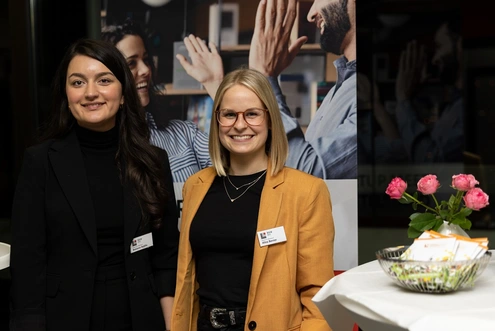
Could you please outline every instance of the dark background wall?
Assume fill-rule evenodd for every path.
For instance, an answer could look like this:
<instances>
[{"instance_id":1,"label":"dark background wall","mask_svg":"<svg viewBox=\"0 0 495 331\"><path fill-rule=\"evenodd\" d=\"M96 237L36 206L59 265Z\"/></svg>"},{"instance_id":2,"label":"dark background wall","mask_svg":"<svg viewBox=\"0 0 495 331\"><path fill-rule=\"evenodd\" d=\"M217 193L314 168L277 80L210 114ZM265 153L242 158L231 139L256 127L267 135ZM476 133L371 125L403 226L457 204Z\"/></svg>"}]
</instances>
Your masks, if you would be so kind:
<instances>
[{"instance_id":1,"label":"dark background wall","mask_svg":"<svg viewBox=\"0 0 495 331\"><path fill-rule=\"evenodd\" d=\"M77 39L88 35L87 13L90 1L71 1L53 0L49 1L5 0L0 2L0 92L2 101L0 127L0 242L10 242L10 211L15 184L22 160L24 149L34 143L38 125L45 120L49 112L51 79L67 46ZM0 270L0 330L8 330L8 294L10 283L9 270ZM31 22L30 17L34 18Z\"/></svg>"},{"instance_id":2,"label":"dark background wall","mask_svg":"<svg viewBox=\"0 0 495 331\"><path fill-rule=\"evenodd\" d=\"M67 46L78 38L95 35L99 30L100 0L73 1L53 0L2 0L0 4L0 96L2 101L0 127L0 242L10 242L10 208L16 180L21 163L24 149L34 143L38 125L45 120L49 112L51 79ZM486 181L481 182L489 195L495 191L495 176L494 155L491 151L494 142L490 131L495 123L495 28L488 1L406 0L365 0L357 2L359 71L377 79L378 72L372 59L378 54L388 54L389 66L384 79L377 80L384 98L393 99L398 54L408 40L415 38L430 44L439 20L450 12L458 12L462 18L464 46L463 53L463 68L465 76L466 145L470 152L480 157L475 170L482 170ZM380 207L383 200L385 186L376 185L377 178L360 178L359 231L360 263L366 262L376 248L382 248L389 244L375 238L394 237L396 233L406 234L408 212L398 208L390 218L389 210ZM174 0L150 17L150 22L156 29L157 49L164 58L172 58L172 42L182 39L185 32L196 32L195 19L199 26L204 26L206 12L198 10L213 1L190 1L186 9L182 0ZM10 282L9 273L8 269L0 271L0 330L8 330L8 293ZM488 236L492 235L495 224L492 210L487 209L476 226ZM109 20L125 18L129 10L118 6L119 0L107 0L107 5L113 13ZM360 124L373 117L373 109L367 109L364 120L360 121L358 135L374 137L377 133L375 124L371 132ZM171 61L165 61L158 68L166 83L171 81ZM387 25L383 17L410 17L402 25L394 26ZM181 97L176 97L164 102L177 112L183 112ZM374 169L378 162L373 157L365 161L360 158L360 170ZM135 15L145 15L147 8L141 1L135 0L136 7L131 10ZM397 166L404 170L411 166L407 161ZM375 229L383 236L376 237ZM187 17L183 14L187 8Z\"/></svg>"}]
</instances>

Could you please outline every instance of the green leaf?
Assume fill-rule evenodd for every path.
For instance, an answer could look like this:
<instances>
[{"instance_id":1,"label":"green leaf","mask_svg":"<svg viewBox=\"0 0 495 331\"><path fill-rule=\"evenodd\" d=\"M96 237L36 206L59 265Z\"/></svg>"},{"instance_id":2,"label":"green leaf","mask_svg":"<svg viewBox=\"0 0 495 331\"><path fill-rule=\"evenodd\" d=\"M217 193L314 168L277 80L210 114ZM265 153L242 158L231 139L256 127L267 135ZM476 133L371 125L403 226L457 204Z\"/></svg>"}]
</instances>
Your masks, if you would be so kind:
<instances>
[{"instance_id":1,"label":"green leaf","mask_svg":"<svg viewBox=\"0 0 495 331\"><path fill-rule=\"evenodd\" d=\"M449 211L447 210L441 210L440 209L439 214L442 219L446 219L448 217L449 213Z\"/></svg>"},{"instance_id":2,"label":"green leaf","mask_svg":"<svg viewBox=\"0 0 495 331\"><path fill-rule=\"evenodd\" d=\"M455 201L456 199L454 195L451 195L450 200L449 198L448 205L449 209L452 209L454 207Z\"/></svg>"},{"instance_id":3,"label":"green leaf","mask_svg":"<svg viewBox=\"0 0 495 331\"><path fill-rule=\"evenodd\" d=\"M413 195L414 198L417 199L418 199L418 192L416 191Z\"/></svg>"},{"instance_id":4,"label":"green leaf","mask_svg":"<svg viewBox=\"0 0 495 331\"><path fill-rule=\"evenodd\" d=\"M437 231L438 231L438 230L443 223L443 220L440 219L436 219L434 226L433 225L432 230Z\"/></svg>"},{"instance_id":5,"label":"green leaf","mask_svg":"<svg viewBox=\"0 0 495 331\"><path fill-rule=\"evenodd\" d=\"M426 212L422 213L420 212L416 212L418 213L414 213L409 216L410 220L414 222L422 222L422 221L434 219L437 216L434 214Z\"/></svg>"},{"instance_id":6,"label":"green leaf","mask_svg":"<svg viewBox=\"0 0 495 331\"><path fill-rule=\"evenodd\" d=\"M408 230L408 238L415 238L419 237L422 233L422 231L419 231L412 227L409 227Z\"/></svg>"},{"instance_id":7,"label":"green leaf","mask_svg":"<svg viewBox=\"0 0 495 331\"><path fill-rule=\"evenodd\" d=\"M403 195L401 198L402 199L396 200L400 203L403 204L409 204L414 202L414 201Z\"/></svg>"},{"instance_id":8,"label":"green leaf","mask_svg":"<svg viewBox=\"0 0 495 331\"><path fill-rule=\"evenodd\" d=\"M418 206L418 203L416 202L415 201L412 205L413 210L416 211Z\"/></svg>"},{"instance_id":9,"label":"green leaf","mask_svg":"<svg viewBox=\"0 0 495 331\"><path fill-rule=\"evenodd\" d=\"M471 221L464 217L457 217L452 220L453 225L454 224L455 224L459 225L462 228L466 230L470 230L470 229L472 225Z\"/></svg>"},{"instance_id":10,"label":"green leaf","mask_svg":"<svg viewBox=\"0 0 495 331\"><path fill-rule=\"evenodd\" d=\"M463 229L468 230L470 230L472 225L472 222L470 220L466 219L465 220L465 224L464 224L460 227L463 227Z\"/></svg>"},{"instance_id":11,"label":"green leaf","mask_svg":"<svg viewBox=\"0 0 495 331\"><path fill-rule=\"evenodd\" d=\"M465 217L459 214L457 214L453 216L450 221L451 223L456 224L462 223L465 219Z\"/></svg>"},{"instance_id":12,"label":"green leaf","mask_svg":"<svg viewBox=\"0 0 495 331\"><path fill-rule=\"evenodd\" d=\"M418 217L419 217L424 213L421 213L417 212L419 213L414 213L409 216L409 219L412 221Z\"/></svg>"},{"instance_id":13,"label":"green leaf","mask_svg":"<svg viewBox=\"0 0 495 331\"><path fill-rule=\"evenodd\" d=\"M409 224L409 226L414 228L419 231L423 231L431 229L435 224L436 216L436 215L429 213L415 213L410 216L411 221Z\"/></svg>"},{"instance_id":14,"label":"green leaf","mask_svg":"<svg viewBox=\"0 0 495 331\"><path fill-rule=\"evenodd\" d=\"M472 209L466 208L462 208L459 213L459 215L464 216L462 217L466 217L468 216L472 213Z\"/></svg>"}]
</instances>

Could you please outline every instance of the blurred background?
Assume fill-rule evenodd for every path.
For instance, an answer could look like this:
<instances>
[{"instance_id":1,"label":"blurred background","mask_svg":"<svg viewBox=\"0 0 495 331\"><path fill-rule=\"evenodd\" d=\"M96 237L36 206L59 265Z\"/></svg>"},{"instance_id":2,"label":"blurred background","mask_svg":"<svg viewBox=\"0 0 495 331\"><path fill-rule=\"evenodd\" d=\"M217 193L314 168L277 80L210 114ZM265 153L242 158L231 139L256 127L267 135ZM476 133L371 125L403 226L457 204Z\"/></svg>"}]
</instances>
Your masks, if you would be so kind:
<instances>
[{"instance_id":1,"label":"blurred background","mask_svg":"<svg viewBox=\"0 0 495 331\"><path fill-rule=\"evenodd\" d=\"M411 242L407 237L408 216L413 212L409 207L390 200L384 193L388 183L396 175L407 180L412 193L418 179L429 173L436 173L442 185L439 195L440 200L453 192L449 185L452 174L469 173L475 175L485 193L495 197L495 154L490 151L494 139L490 133L495 123L495 22L492 18L488 1L434 0L365 0L357 2L358 67L359 211L359 264L373 260L375 251L382 248ZM34 143L38 127L47 117L50 105L50 84L56 68L67 46L80 37L98 37L102 25L130 17L147 23L158 64L159 82L163 88L163 113L154 114L157 119L170 117L186 119L191 98L204 95L204 91L175 91L169 87L173 80L173 44L189 33L208 39L208 8L217 1L172 0L157 6L153 0L96 0L74 1L9 0L0 2L0 92L3 106L0 128L0 242L10 243L10 208L24 149ZM293 87L294 94L299 94L301 121L305 121L303 114L314 111L317 106L316 92L305 101L304 96L319 83L331 83L335 78L332 63L335 56L320 51L316 32L305 26L303 18L297 34L310 34L311 42L301 53L294 67L287 71L287 88ZM256 7L254 1L223 1L239 4L238 47L222 47L222 53L227 70L246 63ZM472 214L471 236L487 236L494 243L495 218L493 205ZM10 280L8 269L0 270L0 330L8 330L8 295ZM416 135L411 134L411 127L417 128Z\"/></svg>"}]
</instances>

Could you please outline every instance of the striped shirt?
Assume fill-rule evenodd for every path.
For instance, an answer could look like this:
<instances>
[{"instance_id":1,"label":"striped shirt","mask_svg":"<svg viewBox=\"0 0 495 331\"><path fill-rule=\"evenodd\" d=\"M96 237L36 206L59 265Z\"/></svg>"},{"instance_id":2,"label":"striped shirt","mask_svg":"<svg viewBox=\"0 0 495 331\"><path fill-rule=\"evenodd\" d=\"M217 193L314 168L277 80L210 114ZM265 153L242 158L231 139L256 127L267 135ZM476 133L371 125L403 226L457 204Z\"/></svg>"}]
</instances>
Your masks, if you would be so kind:
<instances>
[{"instance_id":1,"label":"striped shirt","mask_svg":"<svg viewBox=\"0 0 495 331\"><path fill-rule=\"evenodd\" d=\"M176 120L171 120L165 128L159 129L156 124L152 115L147 111L147 120L151 133L151 144L165 150L168 154L173 179L175 183L182 183L186 181L188 177L200 170L208 167L212 165L209 155L208 146L208 137L204 132L200 131L194 123L190 121Z\"/></svg>"}]
</instances>

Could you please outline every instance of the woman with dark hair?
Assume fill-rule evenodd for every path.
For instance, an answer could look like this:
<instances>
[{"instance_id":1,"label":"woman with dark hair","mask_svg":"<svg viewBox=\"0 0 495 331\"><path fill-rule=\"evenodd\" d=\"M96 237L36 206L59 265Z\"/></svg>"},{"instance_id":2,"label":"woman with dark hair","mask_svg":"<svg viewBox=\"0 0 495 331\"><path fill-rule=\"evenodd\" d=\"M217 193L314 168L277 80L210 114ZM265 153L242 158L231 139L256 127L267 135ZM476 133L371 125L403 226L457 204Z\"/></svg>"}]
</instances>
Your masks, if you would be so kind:
<instances>
[{"instance_id":1,"label":"woman with dark hair","mask_svg":"<svg viewBox=\"0 0 495 331\"><path fill-rule=\"evenodd\" d=\"M183 190L184 199L180 238L176 293L172 318L172 330L189 331L299 330L310 331L330 331L329 326L311 299L326 282L333 277L333 254L334 228L329 190L322 179L285 166L288 150L288 144L276 98L267 79L256 70L240 69L226 75L216 93L214 106L215 120L211 120L209 144L213 167L202 170L188 179Z\"/></svg>"},{"instance_id":2,"label":"woman with dark hair","mask_svg":"<svg viewBox=\"0 0 495 331\"><path fill-rule=\"evenodd\" d=\"M133 74L142 106L145 107L147 120L151 131L151 143L156 146L167 151L171 166L174 182L185 182L188 177L198 171L211 165L208 153L208 137L193 122L176 119L169 120L164 127L158 127L155 122L149 110L157 108L156 97L159 92L153 82L155 70L147 42L147 38L143 28L128 18L122 25L110 25L103 28L102 33L102 39L111 42L122 52Z\"/></svg>"},{"instance_id":3,"label":"woman with dark hair","mask_svg":"<svg viewBox=\"0 0 495 331\"><path fill-rule=\"evenodd\" d=\"M107 42L84 39L70 46L58 68L53 85L53 114L42 143L27 149L15 193L12 216L11 289L11 330L144 330L163 330L169 327L175 284L178 239L177 218L172 178L167 156L164 151L150 145L148 128L133 77L120 51Z\"/></svg>"}]
</instances>

